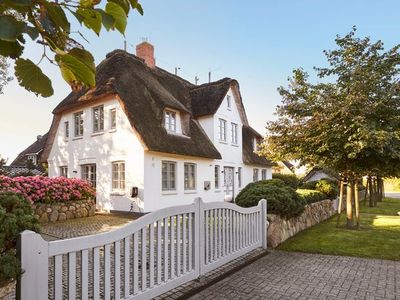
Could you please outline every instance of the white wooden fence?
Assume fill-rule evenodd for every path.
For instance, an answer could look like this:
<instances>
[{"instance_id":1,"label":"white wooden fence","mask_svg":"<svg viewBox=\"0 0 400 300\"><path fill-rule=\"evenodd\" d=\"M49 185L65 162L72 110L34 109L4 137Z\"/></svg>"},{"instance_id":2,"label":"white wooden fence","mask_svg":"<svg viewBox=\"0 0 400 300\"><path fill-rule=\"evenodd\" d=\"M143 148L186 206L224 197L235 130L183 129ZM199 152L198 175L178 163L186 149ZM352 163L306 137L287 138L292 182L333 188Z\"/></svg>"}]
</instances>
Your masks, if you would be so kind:
<instances>
[{"instance_id":1,"label":"white wooden fence","mask_svg":"<svg viewBox=\"0 0 400 300\"><path fill-rule=\"evenodd\" d=\"M18 250L24 272L17 286L17 299L27 300L62 299L149 299L196 278L258 247L267 248L266 219L267 201L262 199L256 207L242 208L234 204L221 202L205 203L198 197L193 204L166 208L150 213L127 225L114 231L70 239L45 242L40 235L30 231L21 232Z\"/></svg>"}]
</instances>

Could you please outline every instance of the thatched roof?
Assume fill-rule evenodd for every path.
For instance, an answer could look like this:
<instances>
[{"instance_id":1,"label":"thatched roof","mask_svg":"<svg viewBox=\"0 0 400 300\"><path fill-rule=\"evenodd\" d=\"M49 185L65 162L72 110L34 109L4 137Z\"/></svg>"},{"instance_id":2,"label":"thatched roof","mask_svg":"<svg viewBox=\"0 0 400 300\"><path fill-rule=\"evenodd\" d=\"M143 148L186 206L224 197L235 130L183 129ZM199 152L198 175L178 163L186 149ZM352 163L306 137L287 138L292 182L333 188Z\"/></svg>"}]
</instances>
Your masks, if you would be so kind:
<instances>
[{"instance_id":1,"label":"thatched roof","mask_svg":"<svg viewBox=\"0 0 400 300\"><path fill-rule=\"evenodd\" d=\"M77 93L71 92L54 110L54 117L49 139L43 157L47 160L59 121L62 112L79 107L83 104L88 104L108 95L115 95L120 102L133 128L139 135L142 142L147 150L168 153L214 159L220 159L221 155L195 118L215 113L223 100L230 87L238 85L237 81L227 78L214 82L197 86L160 68L149 68L141 58L122 50L116 50L106 55L106 59L96 67L96 87L90 90L86 89ZM168 134L163 125L164 108L171 108L179 111L181 115L182 125L184 136ZM243 122L247 126L247 120L239 91L238 93L239 109ZM264 164L265 160L259 157L258 161ZM257 154L246 154L246 158Z\"/></svg>"},{"instance_id":2,"label":"thatched roof","mask_svg":"<svg viewBox=\"0 0 400 300\"><path fill-rule=\"evenodd\" d=\"M270 166L274 165L273 162L272 162L264 157L260 156L254 152L254 139L256 139L257 143L260 143L262 139L262 136L255 130L249 126L244 125L242 128L242 132L243 154L243 162L247 164L254 164L259 165Z\"/></svg>"},{"instance_id":3,"label":"thatched roof","mask_svg":"<svg viewBox=\"0 0 400 300\"><path fill-rule=\"evenodd\" d=\"M42 136L38 136L37 140L19 154L15 160L9 165L12 167L22 167L22 168L26 167L28 158L28 154L33 154L37 155L37 161L39 162L48 137L48 133L47 133ZM38 164L38 170L42 172L44 170L40 164Z\"/></svg>"}]
</instances>

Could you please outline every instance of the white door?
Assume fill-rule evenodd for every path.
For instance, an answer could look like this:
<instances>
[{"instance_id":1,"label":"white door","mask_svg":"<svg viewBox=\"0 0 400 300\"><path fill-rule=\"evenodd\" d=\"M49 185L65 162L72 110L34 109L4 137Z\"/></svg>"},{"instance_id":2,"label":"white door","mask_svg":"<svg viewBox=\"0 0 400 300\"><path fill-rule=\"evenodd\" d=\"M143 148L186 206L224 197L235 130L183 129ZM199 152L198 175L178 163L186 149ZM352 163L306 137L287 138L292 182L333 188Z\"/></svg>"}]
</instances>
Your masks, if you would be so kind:
<instances>
[{"instance_id":1,"label":"white door","mask_svg":"<svg viewBox=\"0 0 400 300\"><path fill-rule=\"evenodd\" d=\"M232 167L224 167L224 177L225 197L225 201L228 201L233 202L234 198L234 168Z\"/></svg>"}]
</instances>

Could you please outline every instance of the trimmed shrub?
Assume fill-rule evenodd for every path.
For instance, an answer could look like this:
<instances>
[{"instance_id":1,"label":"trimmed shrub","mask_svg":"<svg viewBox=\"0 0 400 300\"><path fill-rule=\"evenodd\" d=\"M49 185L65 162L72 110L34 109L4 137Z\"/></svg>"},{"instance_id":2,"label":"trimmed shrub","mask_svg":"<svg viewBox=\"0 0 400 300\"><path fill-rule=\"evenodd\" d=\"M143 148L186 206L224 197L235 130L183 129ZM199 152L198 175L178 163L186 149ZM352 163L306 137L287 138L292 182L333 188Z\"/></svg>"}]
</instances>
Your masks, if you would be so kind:
<instances>
[{"instance_id":1,"label":"trimmed shrub","mask_svg":"<svg viewBox=\"0 0 400 300\"><path fill-rule=\"evenodd\" d=\"M239 206L246 207L256 206L261 199L267 199L268 203L268 212L270 213L277 214L283 217L288 218L300 215L304 211L305 201L299 197L295 190L285 184L282 180L276 179L271 180L264 180L248 184L238 195L235 201Z\"/></svg>"},{"instance_id":2,"label":"trimmed shrub","mask_svg":"<svg viewBox=\"0 0 400 300\"><path fill-rule=\"evenodd\" d=\"M314 190L321 192L325 194L325 198L332 199L334 199L338 194L338 182L334 180L325 178L317 181L314 181L306 182L301 185L301 189Z\"/></svg>"},{"instance_id":3,"label":"trimmed shrub","mask_svg":"<svg viewBox=\"0 0 400 300\"><path fill-rule=\"evenodd\" d=\"M4 285L9 281L17 279L21 273L20 263L16 256L16 245L19 233L25 230L32 230L38 232L40 228L39 227L38 222L33 216L30 203L20 195L9 192L0 193L0 229L1 227L0 236L0 286Z\"/></svg>"},{"instance_id":4,"label":"trimmed shrub","mask_svg":"<svg viewBox=\"0 0 400 300\"><path fill-rule=\"evenodd\" d=\"M279 179L283 181L287 185L294 189L297 189L299 185L300 182L296 175L275 173L271 175L273 179Z\"/></svg>"},{"instance_id":5,"label":"trimmed shrub","mask_svg":"<svg viewBox=\"0 0 400 300\"><path fill-rule=\"evenodd\" d=\"M95 191L89 182L80 179L60 177L52 178L42 176L18 177L11 178L6 176L0 176L0 192L11 192L19 194L32 203L37 202L51 203L52 202L62 202L80 200L94 199L96 194Z\"/></svg>"},{"instance_id":6,"label":"trimmed shrub","mask_svg":"<svg viewBox=\"0 0 400 300\"><path fill-rule=\"evenodd\" d=\"M319 191L315 190L305 189L297 189L297 191L296 191L300 198L301 198L308 204L328 199L327 198L327 196L323 193Z\"/></svg>"}]
</instances>

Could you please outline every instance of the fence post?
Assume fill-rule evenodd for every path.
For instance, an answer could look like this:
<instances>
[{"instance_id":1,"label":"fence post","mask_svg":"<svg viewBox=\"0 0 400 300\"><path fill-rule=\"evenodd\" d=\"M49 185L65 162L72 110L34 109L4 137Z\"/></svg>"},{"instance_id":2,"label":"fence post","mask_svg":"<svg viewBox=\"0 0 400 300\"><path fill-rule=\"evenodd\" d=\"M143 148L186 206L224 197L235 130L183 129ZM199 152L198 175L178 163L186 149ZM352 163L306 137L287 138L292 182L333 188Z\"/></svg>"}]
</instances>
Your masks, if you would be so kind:
<instances>
[{"instance_id":1,"label":"fence post","mask_svg":"<svg viewBox=\"0 0 400 300\"><path fill-rule=\"evenodd\" d=\"M261 225L262 243L262 247L263 249L267 249L267 228L268 224L267 219L267 200L265 199L261 199L263 200L260 200L258 205L261 206L261 221L260 219Z\"/></svg>"},{"instance_id":2,"label":"fence post","mask_svg":"<svg viewBox=\"0 0 400 300\"><path fill-rule=\"evenodd\" d=\"M17 247L17 253L21 263L22 273L21 278L17 281L16 300L41 299L48 299L48 242L44 241L40 235L32 231L26 230L19 234L19 237Z\"/></svg>"},{"instance_id":3,"label":"fence post","mask_svg":"<svg viewBox=\"0 0 400 300\"><path fill-rule=\"evenodd\" d=\"M196 206L195 215L194 240L195 266L195 270L197 277L201 276L203 274L204 256L204 230L202 230L204 225L204 205L201 197L196 197L194 201Z\"/></svg>"}]
</instances>

